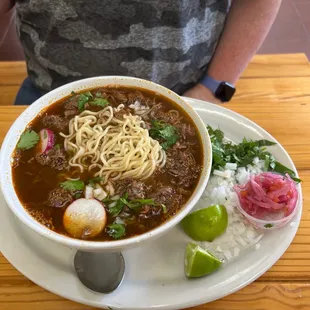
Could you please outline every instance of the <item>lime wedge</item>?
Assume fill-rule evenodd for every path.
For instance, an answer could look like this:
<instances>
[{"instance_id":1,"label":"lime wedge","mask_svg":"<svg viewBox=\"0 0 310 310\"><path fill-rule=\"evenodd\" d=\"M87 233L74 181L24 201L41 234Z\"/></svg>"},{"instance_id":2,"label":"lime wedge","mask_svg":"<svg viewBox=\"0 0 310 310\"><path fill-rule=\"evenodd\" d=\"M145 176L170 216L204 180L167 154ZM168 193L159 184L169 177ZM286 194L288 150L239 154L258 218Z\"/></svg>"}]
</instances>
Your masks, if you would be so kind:
<instances>
[{"instance_id":1,"label":"lime wedge","mask_svg":"<svg viewBox=\"0 0 310 310\"><path fill-rule=\"evenodd\" d=\"M207 241L211 242L217 237L226 231L228 223L228 215L225 206L221 205L213 205L207 208L195 211L188 215L182 220L181 225L186 234L196 241Z\"/></svg>"},{"instance_id":2,"label":"lime wedge","mask_svg":"<svg viewBox=\"0 0 310 310\"><path fill-rule=\"evenodd\" d=\"M193 243L189 243L186 248L185 261L185 272L187 277L192 278L202 277L211 273L217 270L222 264L220 260L210 253L198 245Z\"/></svg>"}]
</instances>

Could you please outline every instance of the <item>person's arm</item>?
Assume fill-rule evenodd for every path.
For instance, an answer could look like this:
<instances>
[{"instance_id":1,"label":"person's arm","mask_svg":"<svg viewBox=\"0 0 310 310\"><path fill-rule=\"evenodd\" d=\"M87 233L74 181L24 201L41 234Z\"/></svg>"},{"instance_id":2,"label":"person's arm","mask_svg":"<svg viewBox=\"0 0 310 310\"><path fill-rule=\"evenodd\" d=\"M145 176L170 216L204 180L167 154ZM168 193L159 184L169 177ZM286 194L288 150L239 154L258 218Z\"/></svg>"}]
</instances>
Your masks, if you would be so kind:
<instances>
[{"instance_id":1,"label":"person's arm","mask_svg":"<svg viewBox=\"0 0 310 310\"><path fill-rule=\"evenodd\" d=\"M234 85L244 70L263 42L269 31L274 21L279 9L282 0L233 0L223 32L216 48L215 52L209 65L207 74L218 81L226 81ZM219 102L206 87L198 83L196 86L185 93L184 96L190 97L213 102Z\"/></svg>"},{"instance_id":2,"label":"person's arm","mask_svg":"<svg viewBox=\"0 0 310 310\"><path fill-rule=\"evenodd\" d=\"M15 0L0 0L0 14L6 13L7 12L14 6L15 2Z\"/></svg>"},{"instance_id":3,"label":"person's arm","mask_svg":"<svg viewBox=\"0 0 310 310\"><path fill-rule=\"evenodd\" d=\"M9 11L13 8L13 7L15 3L15 0L0 0L0 48L6 36L8 30L11 24L13 16L13 13Z\"/></svg>"}]
</instances>

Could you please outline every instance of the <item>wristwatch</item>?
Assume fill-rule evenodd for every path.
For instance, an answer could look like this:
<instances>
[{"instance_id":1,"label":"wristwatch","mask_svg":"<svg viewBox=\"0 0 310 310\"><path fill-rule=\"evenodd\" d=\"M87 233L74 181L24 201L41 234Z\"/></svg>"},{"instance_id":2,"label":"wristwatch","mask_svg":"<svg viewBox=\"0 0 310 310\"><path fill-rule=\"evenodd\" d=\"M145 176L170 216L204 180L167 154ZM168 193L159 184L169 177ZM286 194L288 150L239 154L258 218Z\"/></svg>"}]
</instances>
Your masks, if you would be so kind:
<instances>
[{"instance_id":1,"label":"wristwatch","mask_svg":"<svg viewBox=\"0 0 310 310\"><path fill-rule=\"evenodd\" d=\"M233 96L236 90L234 86L227 82L223 81L218 81L214 79L209 76L206 76L199 82L206 87L213 93L216 98L223 102L228 102Z\"/></svg>"}]
</instances>

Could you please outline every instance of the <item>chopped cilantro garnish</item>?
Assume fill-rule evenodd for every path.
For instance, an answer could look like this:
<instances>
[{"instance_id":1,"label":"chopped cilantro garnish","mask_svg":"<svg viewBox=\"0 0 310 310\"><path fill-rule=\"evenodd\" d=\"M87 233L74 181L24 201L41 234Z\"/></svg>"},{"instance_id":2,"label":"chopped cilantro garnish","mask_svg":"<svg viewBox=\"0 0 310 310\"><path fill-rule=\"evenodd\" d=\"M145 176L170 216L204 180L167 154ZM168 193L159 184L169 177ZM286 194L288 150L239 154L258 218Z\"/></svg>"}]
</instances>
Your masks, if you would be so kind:
<instances>
[{"instance_id":1,"label":"chopped cilantro garnish","mask_svg":"<svg viewBox=\"0 0 310 310\"><path fill-rule=\"evenodd\" d=\"M141 199L129 200L124 198L120 198L121 201L131 209L135 211L139 211L144 205L154 205L154 199Z\"/></svg>"},{"instance_id":2,"label":"chopped cilantro garnish","mask_svg":"<svg viewBox=\"0 0 310 310\"><path fill-rule=\"evenodd\" d=\"M118 239L125 235L126 229L125 231L125 226L122 224L112 224L108 226L108 231L107 231L110 236L115 239Z\"/></svg>"},{"instance_id":3,"label":"chopped cilantro garnish","mask_svg":"<svg viewBox=\"0 0 310 310\"><path fill-rule=\"evenodd\" d=\"M176 128L173 126L162 121L152 121L152 127L149 131L150 136L154 139L160 141L161 145L164 150L166 150L172 146L179 140L179 136Z\"/></svg>"},{"instance_id":4,"label":"chopped cilantro garnish","mask_svg":"<svg viewBox=\"0 0 310 310\"><path fill-rule=\"evenodd\" d=\"M85 108L85 104L93 98L93 96L89 91L84 93L79 94L78 103L78 107L79 111L83 111Z\"/></svg>"},{"instance_id":5,"label":"chopped cilantro garnish","mask_svg":"<svg viewBox=\"0 0 310 310\"><path fill-rule=\"evenodd\" d=\"M85 110L85 106L87 103L91 105L102 107L104 107L109 104L108 100L103 98L101 92L97 92L94 97L91 92L87 91L89 92L85 92L78 95L78 108L81 112Z\"/></svg>"},{"instance_id":6,"label":"chopped cilantro garnish","mask_svg":"<svg viewBox=\"0 0 310 310\"><path fill-rule=\"evenodd\" d=\"M97 178L90 179L88 182L88 184L92 187L94 187L96 183L99 183L103 181L103 178L101 177L95 177Z\"/></svg>"},{"instance_id":7,"label":"chopped cilantro garnish","mask_svg":"<svg viewBox=\"0 0 310 310\"><path fill-rule=\"evenodd\" d=\"M103 98L94 98L91 102L90 100L90 104L93 105L97 106L104 107L110 103L105 99Z\"/></svg>"},{"instance_id":8,"label":"chopped cilantro garnish","mask_svg":"<svg viewBox=\"0 0 310 310\"><path fill-rule=\"evenodd\" d=\"M78 199L82 197L82 194L78 192L79 193L77 193L74 195L75 199Z\"/></svg>"},{"instance_id":9,"label":"chopped cilantro garnish","mask_svg":"<svg viewBox=\"0 0 310 310\"><path fill-rule=\"evenodd\" d=\"M277 144L273 142L268 140L248 140L244 138L242 142L238 144L234 144L230 142L224 140L224 136L223 132L219 129L214 130L211 126L207 126L211 141L212 145L213 160L212 163L212 172L216 169L224 169L226 163L236 163L238 167L244 167L248 165L248 164L252 164L254 159L258 158L265 161L265 165L264 167L265 171L273 171L285 175L286 173L290 175L291 178L297 182L302 181L295 177L295 172L276 161L274 157L271 153L266 150L266 146L271 146Z\"/></svg>"},{"instance_id":10,"label":"chopped cilantro garnish","mask_svg":"<svg viewBox=\"0 0 310 310\"><path fill-rule=\"evenodd\" d=\"M108 212L113 216L115 217L116 216L122 211L125 205L121 199L114 201L115 204L111 207L108 208Z\"/></svg>"},{"instance_id":11,"label":"chopped cilantro garnish","mask_svg":"<svg viewBox=\"0 0 310 310\"><path fill-rule=\"evenodd\" d=\"M283 165L277 161L274 161L276 162L272 163L272 170L277 172L283 175L288 174L295 182L300 183L301 181L300 179L296 178L295 173L294 171Z\"/></svg>"},{"instance_id":12,"label":"chopped cilantro garnish","mask_svg":"<svg viewBox=\"0 0 310 310\"><path fill-rule=\"evenodd\" d=\"M273 226L273 224L267 224L263 226L266 228L272 228Z\"/></svg>"},{"instance_id":13,"label":"chopped cilantro garnish","mask_svg":"<svg viewBox=\"0 0 310 310\"><path fill-rule=\"evenodd\" d=\"M26 130L21 136L19 141L17 145L17 148L23 150L27 150L33 148L39 141L39 136L35 131L31 130Z\"/></svg>"},{"instance_id":14,"label":"chopped cilantro garnish","mask_svg":"<svg viewBox=\"0 0 310 310\"><path fill-rule=\"evenodd\" d=\"M109 204L115 203L110 207L109 207L108 211L112 216L116 216L122 211L125 206L129 207L132 211L139 212L142 207L146 205L153 206L159 206L163 208L163 212L166 213L167 211L166 206L162 204L158 204L153 200L155 199L135 199L129 200L127 196L128 196L126 193L125 195L117 200L109 200L104 202L107 204L111 203Z\"/></svg>"},{"instance_id":15,"label":"chopped cilantro garnish","mask_svg":"<svg viewBox=\"0 0 310 310\"><path fill-rule=\"evenodd\" d=\"M165 214L167 213L167 209L166 205L162 204L159 205L162 207L164 215Z\"/></svg>"},{"instance_id":16,"label":"chopped cilantro garnish","mask_svg":"<svg viewBox=\"0 0 310 310\"><path fill-rule=\"evenodd\" d=\"M80 180L69 180L60 184L60 186L66 190L71 191L76 191L83 190L85 186L84 182Z\"/></svg>"}]
</instances>

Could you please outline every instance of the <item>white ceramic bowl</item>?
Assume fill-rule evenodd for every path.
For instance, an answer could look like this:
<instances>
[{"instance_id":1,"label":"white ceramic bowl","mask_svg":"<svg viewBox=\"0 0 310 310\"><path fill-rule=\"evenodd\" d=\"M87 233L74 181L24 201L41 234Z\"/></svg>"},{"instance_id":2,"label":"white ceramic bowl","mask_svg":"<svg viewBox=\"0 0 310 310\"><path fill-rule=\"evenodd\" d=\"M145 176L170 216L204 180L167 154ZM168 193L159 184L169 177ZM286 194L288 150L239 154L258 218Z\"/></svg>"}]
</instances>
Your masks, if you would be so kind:
<instances>
[{"instance_id":1,"label":"white ceramic bowl","mask_svg":"<svg viewBox=\"0 0 310 310\"><path fill-rule=\"evenodd\" d=\"M0 176L1 188L6 201L13 213L26 225L38 233L54 241L73 248L90 251L120 251L127 248L139 245L140 243L160 236L167 232L185 217L198 201L204 190L208 181L210 173L212 160L212 151L210 139L205 126L203 122L196 112L179 96L173 92L157 84L145 80L129 77L109 76L107 77L97 77L81 80L65 85L50 92L39 99L26 109L18 118L11 127L6 136L2 146L0 158ZM68 95L73 91L80 91L91 88L105 86L111 84L138 87L154 91L167 97L172 100L185 110L195 123L200 133L204 152L203 161L203 168L199 182L193 194L182 210L169 220L160 226L148 232L138 236L122 240L97 242L74 239L57 233L50 230L31 217L21 204L15 192L12 181L11 164L11 156L19 139L21 134L29 123L35 118L40 111L56 101Z\"/></svg>"}]
</instances>

